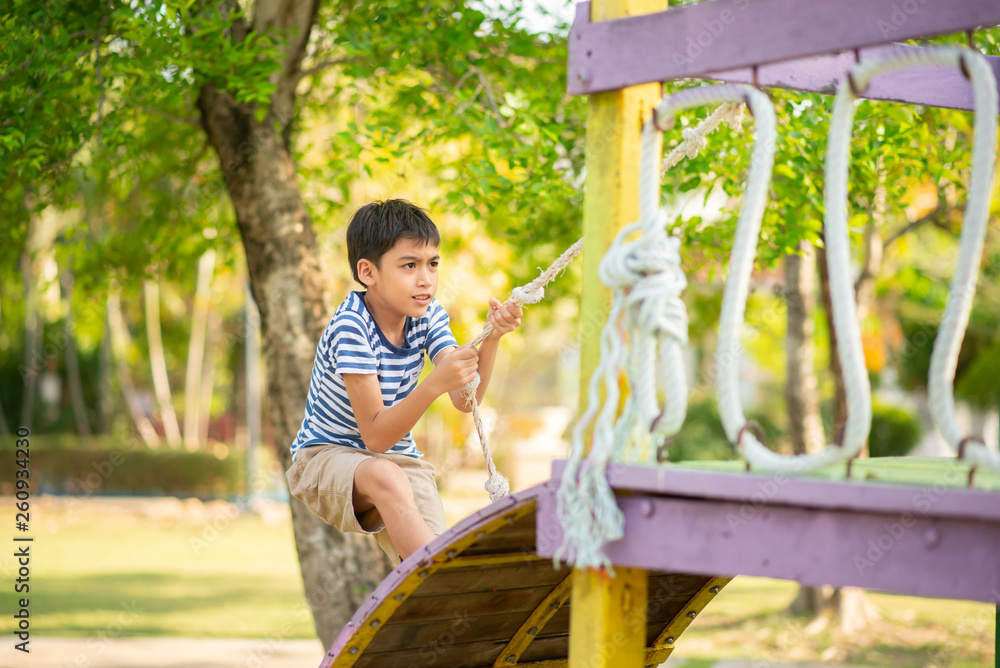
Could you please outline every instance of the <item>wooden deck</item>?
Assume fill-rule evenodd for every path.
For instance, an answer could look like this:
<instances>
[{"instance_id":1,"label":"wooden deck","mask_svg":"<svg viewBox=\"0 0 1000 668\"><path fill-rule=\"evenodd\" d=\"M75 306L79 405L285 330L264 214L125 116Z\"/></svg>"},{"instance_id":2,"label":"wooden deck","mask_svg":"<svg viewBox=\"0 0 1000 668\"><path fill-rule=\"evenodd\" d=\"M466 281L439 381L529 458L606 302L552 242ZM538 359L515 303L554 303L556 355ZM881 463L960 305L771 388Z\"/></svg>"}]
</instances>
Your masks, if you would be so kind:
<instances>
[{"instance_id":1,"label":"wooden deck","mask_svg":"<svg viewBox=\"0 0 1000 668\"><path fill-rule=\"evenodd\" d=\"M551 482L512 495L468 517L432 543L407 559L380 585L338 637L321 666L393 667L421 665L480 667L497 666L561 666L567 663L572 572L568 567L554 568L552 560L536 556L536 514L538 497L555 492ZM731 578L679 573L650 572L648 579L647 658L652 666L665 660L673 650L674 641Z\"/></svg>"},{"instance_id":2,"label":"wooden deck","mask_svg":"<svg viewBox=\"0 0 1000 668\"><path fill-rule=\"evenodd\" d=\"M853 480L823 480L840 472L803 478L735 472L733 462L651 468L616 466L608 473L626 517L626 536L605 549L615 566L647 569L646 665L658 665L670 655L679 636L735 575L763 575L813 584L852 585L918 595L989 601L1000 595L1000 493L1000 476L986 472L975 480L980 489L966 489L968 469L947 460L856 462ZM402 563L374 592L335 641L320 667L373 666L566 666L569 648L572 570L554 567L551 556L562 540L555 514L555 496L564 462L555 462L551 481L509 496L471 515Z\"/></svg>"}]
</instances>

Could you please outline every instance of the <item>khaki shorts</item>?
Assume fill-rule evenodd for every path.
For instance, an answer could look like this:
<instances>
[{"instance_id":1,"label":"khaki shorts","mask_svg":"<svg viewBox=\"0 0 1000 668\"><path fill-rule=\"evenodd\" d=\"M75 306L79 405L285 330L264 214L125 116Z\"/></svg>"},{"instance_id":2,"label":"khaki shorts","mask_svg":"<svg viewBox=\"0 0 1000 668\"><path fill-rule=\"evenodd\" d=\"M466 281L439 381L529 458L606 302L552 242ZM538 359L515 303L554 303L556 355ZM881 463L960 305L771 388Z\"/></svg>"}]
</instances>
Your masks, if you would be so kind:
<instances>
[{"instance_id":1,"label":"khaki shorts","mask_svg":"<svg viewBox=\"0 0 1000 668\"><path fill-rule=\"evenodd\" d=\"M398 465L406 474L411 484L417 508L433 533L441 535L447 528L443 507L434 478L435 467L422 459L401 454L379 453L341 445L315 445L302 448L297 453L296 460L286 472L290 493L305 504L313 513L342 532L372 534L379 545L387 554L395 566L400 562L398 552L392 545L378 510L373 508L358 515L353 508L354 475L358 466L368 458L388 459Z\"/></svg>"}]
</instances>

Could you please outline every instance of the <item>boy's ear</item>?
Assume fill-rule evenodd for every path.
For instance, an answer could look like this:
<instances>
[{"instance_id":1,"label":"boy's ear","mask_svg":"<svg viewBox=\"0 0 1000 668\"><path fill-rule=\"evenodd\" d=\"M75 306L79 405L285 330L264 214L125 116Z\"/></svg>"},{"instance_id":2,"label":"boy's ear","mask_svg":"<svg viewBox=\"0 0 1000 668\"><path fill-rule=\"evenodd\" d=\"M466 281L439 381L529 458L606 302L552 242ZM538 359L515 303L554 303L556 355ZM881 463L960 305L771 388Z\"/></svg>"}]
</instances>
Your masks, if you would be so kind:
<instances>
[{"instance_id":1,"label":"boy's ear","mask_svg":"<svg viewBox=\"0 0 1000 668\"><path fill-rule=\"evenodd\" d=\"M358 262L357 269L358 277L363 284L368 287L375 285L377 268L370 260L362 258Z\"/></svg>"}]
</instances>

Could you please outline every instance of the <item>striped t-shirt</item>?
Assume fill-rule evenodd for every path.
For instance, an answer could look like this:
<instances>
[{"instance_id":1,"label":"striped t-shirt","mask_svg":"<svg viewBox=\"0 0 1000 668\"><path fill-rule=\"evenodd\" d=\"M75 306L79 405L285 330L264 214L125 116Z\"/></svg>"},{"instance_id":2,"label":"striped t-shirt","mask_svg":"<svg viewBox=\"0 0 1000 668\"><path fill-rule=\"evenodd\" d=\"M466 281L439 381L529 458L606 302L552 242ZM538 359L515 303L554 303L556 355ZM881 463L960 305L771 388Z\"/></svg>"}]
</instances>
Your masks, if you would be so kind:
<instances>
[{"instance_id":1,"label":"striped t-shirt","mask_svg":"<svg viewBox=\"0 0 1000 668\"><path fill-rule=\"evenodd\" d=\"M385 407L392 406L404 399L416 386L423 367L425 351L432 361L444 348L458 345L451 331L449 315L437 301L433 299L423 317L416 319L407 317L405 327L405 348L398 347L389 342L364 304L364 293L352 292L338 308L318 344L302 426L291 448L293 462L299 448L320 444L336 444L365 449L341 374L377 374ZM388 451L418 457L423 456L415 444L410 432Z\"/></svg>"}]
</instances>

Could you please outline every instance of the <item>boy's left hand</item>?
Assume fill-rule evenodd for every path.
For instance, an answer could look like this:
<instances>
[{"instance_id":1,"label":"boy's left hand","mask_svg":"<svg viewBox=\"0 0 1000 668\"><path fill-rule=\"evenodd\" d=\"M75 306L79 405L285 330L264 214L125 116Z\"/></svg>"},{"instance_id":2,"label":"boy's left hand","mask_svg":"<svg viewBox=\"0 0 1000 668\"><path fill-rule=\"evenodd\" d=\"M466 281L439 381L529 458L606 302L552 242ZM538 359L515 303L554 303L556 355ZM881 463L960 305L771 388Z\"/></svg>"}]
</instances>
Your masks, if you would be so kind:
<instances>
[{"instance_id":1,"label":"boy's left hand","mask_svg":"<svg viewBox=\"0 0 1000 668\"><path fill-rule=\"evenodd\" d=\"M498 338L515 330L521 323L520 319L523 314L522 308L514 304L509 302L501 304L499 300L495 298L491 298L489 304L488 322L492 325L493 329L492 337Z\"/></svg>"}]
</instances>

